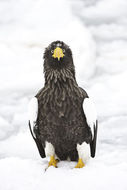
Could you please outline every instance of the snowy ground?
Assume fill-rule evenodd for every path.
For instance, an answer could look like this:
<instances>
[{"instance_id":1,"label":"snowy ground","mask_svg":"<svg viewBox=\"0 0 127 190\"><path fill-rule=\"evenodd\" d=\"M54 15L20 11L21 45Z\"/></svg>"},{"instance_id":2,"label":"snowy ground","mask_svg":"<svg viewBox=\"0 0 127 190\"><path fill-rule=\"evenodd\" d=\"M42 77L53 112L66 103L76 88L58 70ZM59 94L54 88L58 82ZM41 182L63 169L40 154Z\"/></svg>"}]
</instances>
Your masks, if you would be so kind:
<instances>
[{"instance_id":1,"label":"snowy ground","mask_svg":"<svg viewBox=\"0 0 127 190\"><path fill-rule=\"evenodd\" d=\"M38 1L30 0L0 0L0 66L1 64L0 74L1 78L0 83L0 145L0 190L30 190L41 189L46 190L71 189L78 190L76 189L99 190L106 189L127 190L127 138L127 100L126 102L127 93L126 85L127 77L127 0L77 0L73 1L63 0L60 1L56 0L36 0ZM34 96L44 83L42 58L44 49L50 42L58 39L62 40L71 46L74 56L74 60L76 68L77 80L80 85L86 89L95 102L98 114L99 124L97 155L95 159L91 159L84 169L73 169L76 163L72 162L60 162L57 169L51 167L45 173L45 169L48 160L40 158L35 145L30 135L27 124L27 106L30 98Z\"/></svg>"}]
</instances>

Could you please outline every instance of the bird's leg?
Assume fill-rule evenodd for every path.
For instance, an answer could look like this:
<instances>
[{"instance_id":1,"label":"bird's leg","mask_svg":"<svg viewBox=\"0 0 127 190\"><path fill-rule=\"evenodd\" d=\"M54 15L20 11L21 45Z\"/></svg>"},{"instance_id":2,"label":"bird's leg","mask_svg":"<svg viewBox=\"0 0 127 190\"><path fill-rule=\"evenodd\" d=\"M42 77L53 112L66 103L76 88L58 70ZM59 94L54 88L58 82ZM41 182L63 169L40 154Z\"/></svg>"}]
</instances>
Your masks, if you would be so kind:
<instances>
[{"instance_id":1,"label":"bird's leg","mask_svg":"<svg viewBox=\"0 0 127 190\"><path fill-rule=\"evenodd\" d=\"M58 160L56 160L54 156L50 156L50 160L48 164L48 167L52 166L57 167Z\"/></svg>"},{"instance_id":2,"label":"bird's leg","mask_svg":"<svg viewBox=\"0 0 127 190\"><path fill-rule=\"evenodd\" d=\"M88 160L90 156L90 148L89 144L88 144L85 142L81 143L83 144L77 144L77 150L79 158L78 161L77 166L76 164L75 168L82 168L86 165L85 164Z\"/></svg>"},{"instance_id":3,"label":"bird's leg","mask_svg":"<svg viewBox=\"0 0 127 190\"><path fill-rule=\"evenodd\" d=\"M76 164L75 168L83 168L85 165L81 158L79 158L78 161L77 166Z\"/></svg>"},{"instance_id":4,"label":"bird's leg","mask_svg":"<svg viewBox=\"0 0 127 190\"><path fill-rule=\"evenodd\" d=\"M49 142L46 141L45 144L45 154L47 158L50 157L50 160L48 164L48 167L52 166L57 167L57 162L59 161L55 159L55 149L53 145Z\"/></svg>"}]
</instances>

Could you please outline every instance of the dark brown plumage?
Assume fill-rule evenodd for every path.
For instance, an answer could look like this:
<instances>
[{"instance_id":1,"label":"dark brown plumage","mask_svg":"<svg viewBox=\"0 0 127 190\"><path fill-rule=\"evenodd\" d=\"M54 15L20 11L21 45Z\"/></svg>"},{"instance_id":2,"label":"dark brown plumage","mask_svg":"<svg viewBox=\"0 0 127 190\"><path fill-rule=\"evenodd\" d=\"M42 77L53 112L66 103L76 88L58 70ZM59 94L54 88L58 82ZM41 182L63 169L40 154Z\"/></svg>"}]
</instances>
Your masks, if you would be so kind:
<instances>
[{"instance_id":1,"label":"dark brown plumage","mask_svg":"<svg viewBox=\"0 0 127 190\"><path fill-rule=\"evenodd\" d=\"M93 146L92 143L92 136L90 127L87 125L86 118L84 114L82 105L84 99L88 97L87 93L83 89L79 87L76 81L75 74L75 70L73 62L72 53L69 47L64 43L60 41L52 42L46 49L44 55L44 67L45 83L44 87L37 93L36 97L38 100L38 116L36 126L38 126L34 128L34 133L37 135L35 140L37 144L41 157L45 157L44 149L46 141L51 142L55 148L55 152L58 157L62 160L66 160L68 156L72 160L78 160L78 154L76 148L77 143L81 144L82 142L91 143L91 151ZM54 50L58 43L64 51L65 56L59 60L52 57L52 50Z\"/></svg>"}]
</instances>

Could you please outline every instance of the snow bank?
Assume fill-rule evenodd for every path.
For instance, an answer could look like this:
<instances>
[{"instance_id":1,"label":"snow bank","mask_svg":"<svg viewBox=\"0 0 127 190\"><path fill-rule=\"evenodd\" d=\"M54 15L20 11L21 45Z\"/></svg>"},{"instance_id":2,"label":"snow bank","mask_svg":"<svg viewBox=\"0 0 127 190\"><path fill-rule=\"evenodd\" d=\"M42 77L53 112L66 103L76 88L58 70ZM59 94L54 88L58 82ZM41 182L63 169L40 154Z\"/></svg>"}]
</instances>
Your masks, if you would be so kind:
<instances>
[{"instance_id":1,"label":"snow bank","mask_svg":"<svg viewBox=\"0 0 127 190\"><path fill-rule=\"evenodd\" d=\"M126 179L125 174L126 176L126 172L124 170L125 165L121 166L123 167L123 172L121 172L121 168L113 166L107 166L101 165L98 160L98 165L97 163L92 165L93 168L91 168L91 165L87 165L84 169L69 169L68 165L69 166L71 167L74 163L70 163L70 164L62 162L58 169L54 169L53 167L49 168L45 173L44 166L46 165L46 161L44 162L29 160L25 159L15 158L11 157L13 158L6 158L1 160L0 164L0 168L3 172L2 171L3 174L1 178L2 183L0 184L0 188L5 190L12 189L17 189L21 190L22 188L25 190L34 190L37 188L38 190L43 189L47 190L52 189L54 190L59 189L64 190L65 188L68 189L75 189L73 190L79 189L84 190L84 188L86 188L90 190L95 189L112 189L112 188L125 190L126 188L125 183ZM9 183L6 182L7 178L6 178L8 175L8 181ZM5 163L6 165L6 171L5 168Z\"/></svg>"}]
</instances>

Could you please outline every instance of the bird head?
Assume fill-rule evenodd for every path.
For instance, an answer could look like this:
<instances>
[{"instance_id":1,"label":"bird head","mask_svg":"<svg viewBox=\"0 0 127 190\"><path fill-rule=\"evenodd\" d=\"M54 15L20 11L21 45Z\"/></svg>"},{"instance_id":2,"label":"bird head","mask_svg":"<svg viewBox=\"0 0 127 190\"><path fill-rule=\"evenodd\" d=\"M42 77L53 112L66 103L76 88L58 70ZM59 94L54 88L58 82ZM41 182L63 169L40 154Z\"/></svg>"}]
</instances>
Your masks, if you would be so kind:
<instances>
[{"instance_id":1,"label":"bird head","mask_svg":"<svg viewBox=\"0 0 127 190\"><path fill-rule=\"evenodd\" d=\"M67 65L72 65L73 63L72 54L71 50L68 45L67 46L64 42L60 41L56 41L52 42L45 50L44 55L44 63L46 67L49 66L51 68L56 69L65 68L69 66Z\"/></svg>"}]
</instances>

